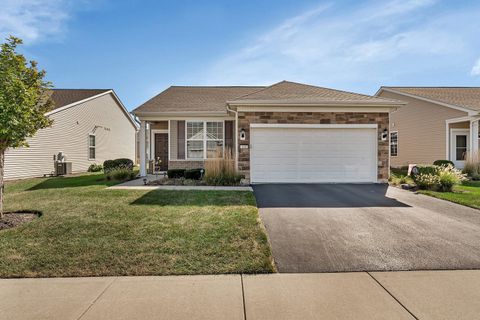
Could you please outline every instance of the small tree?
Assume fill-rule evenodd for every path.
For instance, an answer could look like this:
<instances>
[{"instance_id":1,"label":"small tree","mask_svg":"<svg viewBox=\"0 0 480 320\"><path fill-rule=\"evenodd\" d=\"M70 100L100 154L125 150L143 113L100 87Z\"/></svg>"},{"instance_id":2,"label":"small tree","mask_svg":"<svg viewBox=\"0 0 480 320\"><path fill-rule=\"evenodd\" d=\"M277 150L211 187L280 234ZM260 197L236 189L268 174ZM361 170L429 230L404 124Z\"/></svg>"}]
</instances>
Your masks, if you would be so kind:
<instances>
[{"instance_id":1,"label":"small tree","mask_svg":"<svg viewBox=\"0 0 480 320\"><path fill-rule=\"evenodd\" d=\"M0 220L3 216L4 186L4 167L5 153L8 148L17 147L28 146L26 139L33 136L39 129L47 127L51 125L51 121L44 114L52 109L53 104L48 91L52 87L50 83L44 80L45 74L45 70L37 70L37 63L34 61L27 62L24 56L16 52L17 46L22 44L22 39L11 36L1 45L0 56Z\"/></svg>"}]
</instances>

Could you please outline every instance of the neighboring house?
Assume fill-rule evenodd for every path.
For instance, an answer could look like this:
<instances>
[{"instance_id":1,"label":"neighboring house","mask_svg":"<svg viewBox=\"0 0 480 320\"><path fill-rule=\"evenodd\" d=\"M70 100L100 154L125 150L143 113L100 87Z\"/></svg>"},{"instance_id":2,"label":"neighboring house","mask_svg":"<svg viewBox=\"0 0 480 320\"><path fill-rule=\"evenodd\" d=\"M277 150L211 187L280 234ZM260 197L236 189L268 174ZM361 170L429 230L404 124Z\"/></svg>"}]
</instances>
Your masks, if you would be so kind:
<instances>
[{"instance_id":1,"label":"neighboring house","mask_svg":"<svg viewBox=\"0 0 480 320\"><path fill-rule=\"evenodd\" d=\"M211 87L173 86L146 102L132 112L140 119L140 168L142 176L146 175L147 160L162 159L161 170L180 168L194 168L203 167L205 159L216 158L219 150L232 150L238 170L253 183L282 182L385 182L389 175L389 144L388 139L389 113L392 109L402 106L403 102L296 83L284 81L267 87L217 86Z\"/></svg>"},{"instance_id":2,"label":"neighboring house","mask_svg":"<svg viewBox=\"0 0 480 320\"><path fill-rule=\"evenodd\" d=\"M479 142L480 96L480 88L454 87L381 87L375 96L383 98L402 100L408 104L390 114L391 166L396 167L405 166L409 164L431 164L436 160L445 159L453 161L457 167L462 168L468 154L478 156Z\"/></svg>"},{"instance_id":3,"label":"neighboring house","mask_svg":"<svg viewBox=\"0 0 480 320\"><path fill-rule=\"evenodd\" d=\"M121 102L113 90L107 89L53 89L51 97L55 104L55 108L46 114L53 120L52 126L38 131L33 137L28 139L29 147L7 149L5 160L5 176L7 180L48 175L54 172L54 156L61 152L66 156L66 162L72 162L72 172L85 172L92 163L102 164L105 159L124 158L135 159L135 136L138 126Z\"/></svg>"}]
</instances>

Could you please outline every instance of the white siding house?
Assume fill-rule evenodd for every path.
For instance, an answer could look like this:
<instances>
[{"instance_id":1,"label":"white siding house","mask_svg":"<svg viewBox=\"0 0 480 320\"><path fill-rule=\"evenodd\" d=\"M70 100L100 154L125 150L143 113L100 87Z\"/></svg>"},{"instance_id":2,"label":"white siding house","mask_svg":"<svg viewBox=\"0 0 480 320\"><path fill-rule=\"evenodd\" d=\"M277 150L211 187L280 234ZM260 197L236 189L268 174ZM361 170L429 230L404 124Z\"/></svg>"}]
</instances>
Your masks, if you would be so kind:
<instances>
[{"instance_id":1,"label":"white siding house","mask_svg":"<svg viewBox=\"0 0 480 320\"><path fill-rule=\"evenodd\" d=\"M9 180L48 175L54 171L54 156L63 151L67 162L72 162L72 173L85 172L92 163L102 164L104 160L119 158L128 158L135 161L135 145L137 125L116 95L113 90L91 90L62 89L53 91L52 97L57 107L47 114L53 121L52 127L39 130L36 135L28 140L29 147L16 148L7 150L5 160L5 179Z\"/></svg>"}]
</instances>

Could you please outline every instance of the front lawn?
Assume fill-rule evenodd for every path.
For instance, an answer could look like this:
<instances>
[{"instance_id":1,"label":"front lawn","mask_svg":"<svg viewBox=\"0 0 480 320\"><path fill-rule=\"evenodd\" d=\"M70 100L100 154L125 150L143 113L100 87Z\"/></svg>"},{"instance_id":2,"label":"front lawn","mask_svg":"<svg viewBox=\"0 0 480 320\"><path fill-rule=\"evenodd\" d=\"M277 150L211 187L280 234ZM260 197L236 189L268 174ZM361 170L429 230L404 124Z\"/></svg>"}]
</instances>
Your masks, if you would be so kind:
<instances>
[{"instance_id":1,"label":"front lawn","mask_svg":"<svg viewBox=\"0 0 480 320\"><path fill-rule=\"evenodd\" d=\"M419 190L420 193L425 194L442 199L461 204L467 206L475 208L480 209L480 181L469 181L454 187L454 192L441 192L426 190Z\"/></svg>"},{"instance_id":2,"label":"front lawn","mask_svg":"<svg viewBox=\"0 0 480 320\"><path fill-rule=\"evenodd\" d=\"M237 191L163 191L107 190L106 186L115 184L103 180L101 174L91 174L78 177L35 179L7 183L5 211L34 210L44 213L41 217L14 229L0 231L0 277L36 277L195 274L244 273L264 273L273 271L271 254L265 233L259 222L258 210L252 193Z\"/></svg>"}]
</instances>

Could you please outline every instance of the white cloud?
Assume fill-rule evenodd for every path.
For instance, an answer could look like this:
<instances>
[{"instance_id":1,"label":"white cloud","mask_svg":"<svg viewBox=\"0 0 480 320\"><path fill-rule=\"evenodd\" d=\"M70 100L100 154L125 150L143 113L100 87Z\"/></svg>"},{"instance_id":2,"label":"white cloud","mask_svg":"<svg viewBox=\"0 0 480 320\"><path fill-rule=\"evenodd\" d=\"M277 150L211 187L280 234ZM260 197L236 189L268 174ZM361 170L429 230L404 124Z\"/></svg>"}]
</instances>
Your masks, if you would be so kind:
<instances>
[{"instance_id":1,"label":"white cloud","mask_svg":"<svg viewBox=\"0 0 480 320\"><path fill-rule=\"evenodd\" d=\"M14 35L23 39L28 43L40 40L45 38L62 34L65 30L65 23L69 17L69 13L71 9L71 5L69 0L0 0L0 35L3 39L10 35Z\"/></svg>"},{"instance_id":2,"label":"white cloud","mask_svg":"<svg viewBox=\"0 0 480 320\"><path fill-rule=\"evenodd\" d=\"M251 45L239 49L221 58L206 69L199 82L214 84L222 83L239 84L267 84L284 79L294 80L326 85L345 87L352 83L360 81L373 83L399 78L402 74L425 73L432 69L451 66L454 62L458 66L475 44L480 24L478 17L480 7L471 7L466 10L436 10L436 0L414 0L406 1L394 0L389 2L379 1L372 1L348 8L338 7L338 3L324 4L286 20L273 29L265 31L261 36L250 39ZM419 78L411 78L413 82Z\"/></svg>"},{"instance_id":3,"label":"white cloud","mask_svg":"<svg viewBox=\"0 0 480 320\"><path fill-rule=\"evenodd\" d=\"M471 70L471 75L476 76L480 76L480 58L478 58L475 63Z\"/></svg>"}]
</instances>

